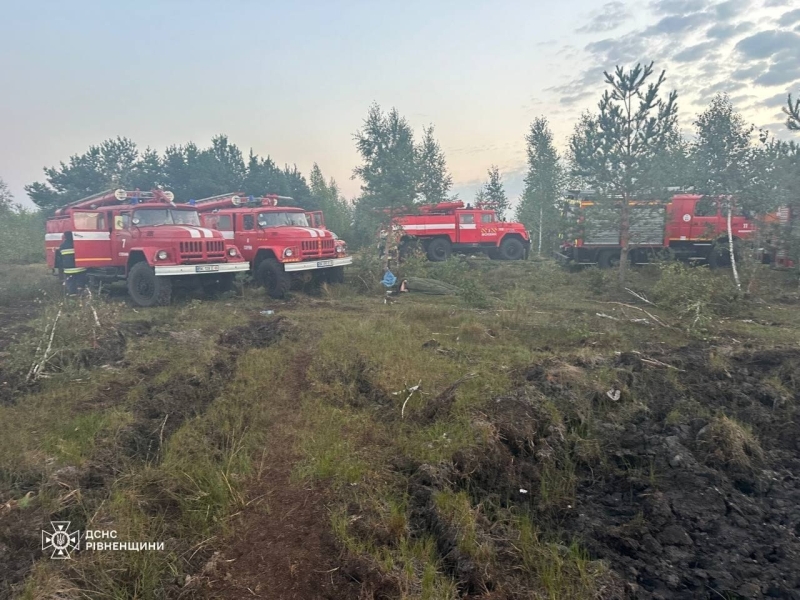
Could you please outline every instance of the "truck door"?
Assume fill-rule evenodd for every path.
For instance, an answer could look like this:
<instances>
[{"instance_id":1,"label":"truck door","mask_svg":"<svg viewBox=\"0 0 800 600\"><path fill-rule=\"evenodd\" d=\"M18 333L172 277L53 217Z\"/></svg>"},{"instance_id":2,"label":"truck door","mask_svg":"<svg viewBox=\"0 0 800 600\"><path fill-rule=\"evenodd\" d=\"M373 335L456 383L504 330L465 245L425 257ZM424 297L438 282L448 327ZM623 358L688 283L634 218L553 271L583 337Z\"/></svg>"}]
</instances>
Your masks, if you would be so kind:
<instances>
[{"instance_id":1,"label":"truck door","mask_svg":"<svg viewBox=\"0 0 800 600\"><path fill-rule=\"evenodd\" d=\"M720 222L719 204L716 199L704 196L697 199L694 203L691 225L690 239L697 240L712 240L716 237L721 221Z\"/></svg>"},{"instance_id":2,"label":"truck door","mask_svg":"<svg viewBox=\"0 0 800 600\"><path fill-rule=\"evenodd\" d=\"M130 221L131 217L129 210L115 214L111 236L111 247L113 262L116 265L126 264L132 242L132 237Z\"/></svg>"},{"instance_id":3,"label":"truck door","mask_svg":"<svg viewBox=\"0 0 800 600\"><path fill-rule=\"evenodd\" d=\"M210 213L201 215L202 221L204 226L210 229L218 230L226 240L234 240L233 217L229 214Z\"/></svg>"},{"instance_id":4,"label":"truck door","mask_svg":"<svg viewBox=\"0 0 800 600\"><path fill-rule=\"evenodd\" d=\"M484 212L480 214L479 233L480 241L484 243L490 242L495 243L497 236L497 224L494 212Z\"/></svg>"},{"instance_id":5,"label":"truck door","mask_svg":"<svg viewBox=\"0 0 800 600\"><path fill-rule=\"evenodd\" d=\"M315 228L325 229L325 225L323 213L322 211L311 211L305 213L308 220L310 227Z\"/></svg>"},{"instance_id":6,"label":"truck door","mask_svg":"<svg viewBox=\"0 0 800 600\"><path fill-rule=\"evenodd\" d=\"M672 241L686 241L691 239L691 222L693 218L694 201L684 196L675 196L672 200L668 207L667 218L668 238Z\"/></svg>"},{"instance_id":7,"label":"truck door","mask_svg":"<svg viewBox=\"0 0 800 600\"><path fill-rule=\"evenodd\" d=\"M256 227L256 222L255 215L251 213L240 214L235 217L238 221L235 228L234 240L237 246L245 259L250 260L254 257L257 250L259 233Z\"/></svg>"},{"instance_id":8,"label":"truck door","mask_svg":"<svg viewBox=\"0 0 800 600\"><path fill-rule=\"evenodd\" d=\"M110 232L106 222L106 213L101 211L77 211L72 214L73 224L73 235L76 267L100 267L109 266L112 260Z\"/></svg>"},{"instance_id":9,"label":"truck door","mask_svg":"<svg viewBox=\"0 0 800 600\"><path fill-rule=\"evenodd\" d=\"M466 244L473 244L479 242L479 232L477 228L475 212L460 212L456 214L458 219L457 230L457 243Z\"/></svg>"}]
</instances>

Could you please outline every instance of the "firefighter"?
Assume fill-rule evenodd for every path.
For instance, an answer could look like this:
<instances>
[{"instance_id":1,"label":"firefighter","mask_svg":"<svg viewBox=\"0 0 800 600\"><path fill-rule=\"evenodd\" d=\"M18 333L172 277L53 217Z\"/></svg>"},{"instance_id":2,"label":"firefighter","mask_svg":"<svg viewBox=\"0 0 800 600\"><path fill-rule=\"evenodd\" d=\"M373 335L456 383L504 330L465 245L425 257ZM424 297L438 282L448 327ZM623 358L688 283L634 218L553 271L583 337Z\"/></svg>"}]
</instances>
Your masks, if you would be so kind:
<instances>
[{"instance_id":1,"label":"firefighter","mask_svg":"<svg viewBox=\"0 0 800 600\"><path fill-rule=\"evenodd\" d=\"M64 232L64 240L57 250L60 257L59 263L63 272L66 277L66 290L68 295L75 295L85 287L86 279L86 269L82 267L77 266L74 246L73 235L71 231Z\"/></svg>"}]
</instances>

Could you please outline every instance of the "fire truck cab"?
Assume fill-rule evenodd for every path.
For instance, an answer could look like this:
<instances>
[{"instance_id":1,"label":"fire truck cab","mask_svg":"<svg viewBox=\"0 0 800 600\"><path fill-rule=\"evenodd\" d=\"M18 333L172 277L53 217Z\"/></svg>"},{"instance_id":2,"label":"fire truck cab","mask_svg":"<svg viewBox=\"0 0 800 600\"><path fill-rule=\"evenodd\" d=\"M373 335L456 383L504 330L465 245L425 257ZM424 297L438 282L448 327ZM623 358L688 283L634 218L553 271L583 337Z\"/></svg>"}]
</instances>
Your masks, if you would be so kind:
<instances>
[{"instance_id":1,"label":"fire truck cab","mask_svg":"<svg viewBox=\"0 0 800 600\"><path fill-rule=\"evenodd\" d=\"M337 239L332 232L324 228L310 226L308 214L302 209L278 204L293 198L274 195L259 197L247 197L240 193L231 193L194 201L194 206L200 211L203 225L216 231L235 244L249 264L250 271L271 297L282 298L289 290L293 279L309 279L313 277L328 283L342 283L344 279L344 266L352 263L352 257L347 255L345 244Z\"/></svg>"},{"instance_id":2,"label":"fire truck cab","mask_svg":"<svg viewBox=\"0 0 800 600\"><path fill-rule=\"evenodd\" d=\"M235 246L227 242L220 233L201 227L198 213L193 207L173 204L173 193L159 190L147 192L118 190L105 191L78 201L57 210L47 222L45 239L46 259L49 266L54 268L56 253L67 231L72 232L76 266L86 268L91 279L126 280L131 298L139 306L165 305L170 301L173 282L179 280L185 282L192 280L222 288L231 286L236 273L246 271L248 266Z\"/></svg>"},{"instance_id":3,"label":"fire truck cab","mask_svg":"<svg viewBox=\"0 0 800 600\"><path fill-rule=\"evenodd\" d=\"M444 261L454 252L465 253L476 252L486 252L491 259L520 260L527 258L530 248L530 236L522 223L499 221L495 211L480 207L465 207L463 202L455 201L421 206L418 214L404 214L393 218L393 224L401 229L400 249L401 253L416 241L421 241L429 260L434 261Z\"/></svg>"}]
</instances>

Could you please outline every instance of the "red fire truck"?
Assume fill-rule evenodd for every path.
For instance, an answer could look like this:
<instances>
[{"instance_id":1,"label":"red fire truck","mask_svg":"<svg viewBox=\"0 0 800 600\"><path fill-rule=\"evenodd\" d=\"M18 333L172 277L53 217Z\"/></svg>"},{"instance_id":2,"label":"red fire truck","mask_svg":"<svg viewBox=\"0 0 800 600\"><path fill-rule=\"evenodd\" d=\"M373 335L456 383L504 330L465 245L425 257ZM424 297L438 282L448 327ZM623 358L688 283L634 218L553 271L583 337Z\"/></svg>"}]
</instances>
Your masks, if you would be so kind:
<instances>
[{"instance_id":1,"label":"red fire truck","mask_svg":"<svg viewBox=\"0 0 800 600\"><path fill-rule=\"evenodd\" d=\"M64 233L72 232L77 267L85 267L90 278L110 280L126 279L131 298L139 306L165 305L170 301L173 282L192 280L222 288L231 286L236 273L246 271L249 267L235 246L226 242L221 233L201 227L198 213L192 206L174 205L172 192L157 190L147 191L107 190L56 210L54 216L47 220L45 241L47 262L50 267L55 266L55 253L62 242Z\"/></svg>"},{"instance_id":2,"label":"red fire truck","mask_svg":"<svg viewBox=\"0 0 800 600\"><path fill-rule=\"evenodd\" d=\"M632 263L639 264L650 262L657 257L706 262L713 267L729 265L729 252L727 228L727 213L716 199L700 195L678 194L667 203L641 201L631 204L629 256ZM613 207L600 205L592 200L575 199L571 205L576 214L577 230L569 241L562 243L556 257L565 262L582 265L597 265L602 268L608 268L619 264L621 248L619 226L613 214ZM736 249L742 242L752 239L756 231L755 223L735 207L732 219L732 232Z\"/></svg>"},{"instance_id":3,"label":"red fire truck","mask_svg":"<svg viewBox=\"0 0 800 600\"><path fill-rule=\"evenodd\" d=\"M530 248L530 236L522 223L504 222L499 220L493 209L465 207L462 201L452 201L431 205L420 206L418 214L403 214L392 219L392 223L401 230L400 249L402 255L414 242L420 242L430 261L443 261L448 259L452 252L462 253L485 252L491 259L520 260L527 258Z\"/></svg>"},{"instance_id":4,"label":"red fire truck","mask_svg":"<svg viewBox=\"0 0 800 600\"><path fill-rule=\"evenodd\" d=\"M231 240L250 264L250 270L258 282L265 287L270 297L283 298L291 286L292 278L309 280L313 277L328 283L342 283L344 279L344 266L352 263L352 257L346 255L346 246L338 241L331 232L324 228L311 227L306 212L302 209L289 206L278 206L278 202L293 201L290 197L271 195L260 197L247 197L240 193L230 193L195 201L194 205L200 212L205 226L218 231L227 239Z\"/></svg>"}]
</instances>

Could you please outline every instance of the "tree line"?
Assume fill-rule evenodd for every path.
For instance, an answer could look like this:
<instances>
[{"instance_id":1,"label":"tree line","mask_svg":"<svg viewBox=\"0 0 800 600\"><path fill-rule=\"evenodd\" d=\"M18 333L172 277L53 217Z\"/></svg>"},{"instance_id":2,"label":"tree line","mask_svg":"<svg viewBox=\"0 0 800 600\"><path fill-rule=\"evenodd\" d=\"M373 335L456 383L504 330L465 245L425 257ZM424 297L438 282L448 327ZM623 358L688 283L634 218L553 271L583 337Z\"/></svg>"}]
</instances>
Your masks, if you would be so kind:
<instances>
[{"instance_id":1,"label":"tree line","mask_svg":"<svg viewBox=\"0 0 800 600\"><path fill-rule=\"evenodd\" d=\"M678 120L677 90L665 91L666 72L656 73L652 63L604 73L606 89L601 95L595 111L582 114L568 141L568 150L560 157L545 117L534 120L528 135L528 171L517 215L539 238L539 243L550 249L556 246L564 225L559 219L558 201L568 185L593 189L595 202L613 214L620 233L621 247L619 280L624 283L631 238L632 203L638 200L667 201L677 188L721 200L723 212L727 215L730 257L737 287L741 287L737 271L730 219L734 208L756 215L764 215L784 206L797 205L800 198L800 146L794 141L782 141L746 122L725 93L716 95L705 110L693 119L694 138L688 141L681 136ZM800 103L789 95L785 109L787 129L800 131ZM777 233L790 250L794 242L791 227Z\"/></svg>"},{"instance_id":2,"label":"tree line","mask_svg":"<svg viewBox=\"0 0 800 600\"><path fill-rule=\"evenodd\" d=\"M547 117L535 118L526 133L527 168L525 186L514 215L532 231L535 250L546 253L555 248L564 227L560 202L567 187L593 188L599 203L605 200L619 223L623 250L619 276L624 280L630 237L631 203L640 198L668 200L671 188L688 188L705 195L736 197L737 205L759 215L795 201L800 191L800 152L796 143L778 140L746 123L725 94L715 95L707 109L693 120L695 138L687 141L679 133L677 91L665 91L666 72L655 73L652 63L604 73L604 89L595 110L582 113L562 155L558 152ZM307 179L293 164L280 167L269 157L260 157L251 150L247 156L223 134L213 138L209 147L201 148L192 142L168 147L162 154L151 148L140 150L132 140L122 137L109 139L44 171L45 180L25 186L29 197L45 214L76 199L110 188L148 189L159 187L172 190L180 202L238 190L249 194L276 193L293 197L296 205L309 210L324 210L328 226L356 246L371 242L380 223L393 208L413 210L416 205L460 199L452 193L453 180L433 125L425 126L418 141L408 121L395 108L385 111L374 103L353 139L361 160L351 176L361 182L359 197L346 201L334 179L326 179L315 163ZM498 167L492 165L474 197L465 201L480 203L505 215L510 205ZM800 131L800 102L789 97L785 109L789 131ZM7 194L0 194L0 209L9 214L13 205Z\"/></svg>"}]
</instances>

